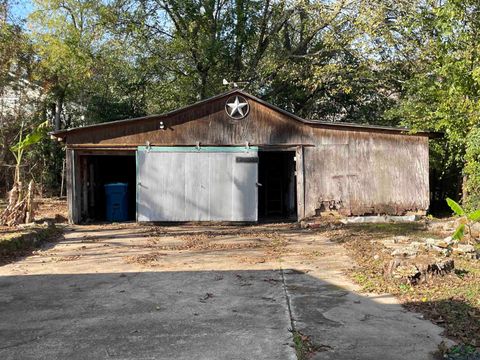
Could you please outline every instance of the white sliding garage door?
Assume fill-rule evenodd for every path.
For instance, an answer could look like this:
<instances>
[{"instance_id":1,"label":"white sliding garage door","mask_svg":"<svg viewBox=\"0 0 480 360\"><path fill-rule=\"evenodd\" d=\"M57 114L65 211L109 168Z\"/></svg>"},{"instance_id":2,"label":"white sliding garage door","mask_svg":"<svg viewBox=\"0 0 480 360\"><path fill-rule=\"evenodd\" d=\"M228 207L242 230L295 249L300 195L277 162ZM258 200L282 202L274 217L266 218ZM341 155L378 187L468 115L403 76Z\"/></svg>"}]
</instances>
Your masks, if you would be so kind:
<instances>
[{"instance_id":1,"label":"white sliding garage door","mask_svg":"<svg viewBox=\"0 0 480 360\"><path fill-rule=\"evenodd\" d=\"M258 173L258 148L226 147L204 147L198 149L194 147L139 147L137 153L137 221L257 221L258 203L257 187Z\"/></svg>"}]
</instances>

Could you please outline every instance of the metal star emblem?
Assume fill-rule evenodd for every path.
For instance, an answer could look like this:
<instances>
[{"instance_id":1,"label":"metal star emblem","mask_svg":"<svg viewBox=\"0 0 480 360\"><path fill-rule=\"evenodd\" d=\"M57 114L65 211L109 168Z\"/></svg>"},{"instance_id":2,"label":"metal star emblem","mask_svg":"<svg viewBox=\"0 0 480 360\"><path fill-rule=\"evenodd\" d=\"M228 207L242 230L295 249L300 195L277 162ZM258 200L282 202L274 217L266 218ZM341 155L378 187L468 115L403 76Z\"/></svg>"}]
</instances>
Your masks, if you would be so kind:
<instances>
[{"instance_id":1,"label":"metal star emblem","mask_svg":"<svg viewBox=\"0 0 480 360\"><path fill-rule=\"evenodd\" d=\"M236 119L241 119L245 117L248 113L249 109L249 105L247 101L244 97L240 96L233 96L227 100L225 109L227 113L231 118Z\"/></svg>"}]
</instances>

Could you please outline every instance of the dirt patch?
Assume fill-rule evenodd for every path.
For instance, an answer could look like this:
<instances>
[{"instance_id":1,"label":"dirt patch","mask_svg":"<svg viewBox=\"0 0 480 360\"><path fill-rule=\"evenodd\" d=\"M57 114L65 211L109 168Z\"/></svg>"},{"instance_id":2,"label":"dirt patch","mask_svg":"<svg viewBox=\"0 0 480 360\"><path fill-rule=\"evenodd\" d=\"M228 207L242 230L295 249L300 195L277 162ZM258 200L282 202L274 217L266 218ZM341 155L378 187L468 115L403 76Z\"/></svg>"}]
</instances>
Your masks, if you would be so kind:
<instances>
[{"instance_id":1,"label":"dirt patch","mask_svg":"<svg viewBox=\"0 0 480 360\"><path fill-rule=\"evenodd\" d=\"M161 258L168 255L168 254L160 252L153 252L153 253L137 255L133 256L128 256L124 258L127 263L134 264L138 264L152 266L159 265L160 263Z\"/></svg>"},{"instance_id":2,"label":"dirt patch","mask_svg":"<svg viewBox=\"0 0 480 360\"><path fill-rule=\"evenodd\" d=\"M37 207L35 217L35 221L40 222L48 221L58 223L68 223L68 212L67 203L65 198L42 198L40 199L36 199Z\"/></svg>"},{"instance_id":3,"label":"dirt patch","mask_svg":"<svg viewBox=\"0 0 480 360\"><path fill-rule=\"evenodd\" d=\"M160 249L165 250L179 251L184 250L212 251L241 249L262 247L261 241L252 241L241 243L219 243L218 241L221 235L212 236L208 234L196 234L191 236L179 238L182 243L178 245L171 245L159 246Z\"/></svg>"},{"instance_id":4,"label":"dirt patch","mask_svg":"<svg viewBox=\"0 0 480 360\"><path fill-rule=\"evenodd\" d=\"M169 244L165 244L165 239L161 237L154 238L150 237L147 240L147 244L135 246L152 249L151 253L128 256L124 258L127 263L135 263L148 266L158 266L162 257L170 255L174 255L185 251L214 253L219 251L252 250L261 250L260 254L257 252L246 254L242 252L243 255L232 255L238 260L243 263L262 263L277 259L283 254L288 243L288 239L277 232L257 232L250 230L242 233L240 229L234 231L223 231L219 233L212 232L196 233L174 237L170 232L169 242L174 242Z\"/></svg>"}]
</instances>

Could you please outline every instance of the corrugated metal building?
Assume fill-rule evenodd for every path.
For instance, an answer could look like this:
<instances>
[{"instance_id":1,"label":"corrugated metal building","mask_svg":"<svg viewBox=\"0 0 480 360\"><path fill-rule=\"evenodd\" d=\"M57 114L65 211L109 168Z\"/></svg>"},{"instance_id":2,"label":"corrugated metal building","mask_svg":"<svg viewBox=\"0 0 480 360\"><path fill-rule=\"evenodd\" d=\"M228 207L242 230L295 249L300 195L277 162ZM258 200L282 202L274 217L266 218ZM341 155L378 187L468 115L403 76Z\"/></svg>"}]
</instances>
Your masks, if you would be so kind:
<instances>
[{"instance_id":1,"label":"corrugated metal building","mask_svg":"<svg viewBox=\"0 0 480 360\"><path fill-rule=\"evenodd\" d=\"M325 211L334 210L346 215L423 213L429 208L429 132L411 134L405 129L305 120L239 90L229 92L165 114L112 122L59 131L51 135L66 143L67 151L67 190L70 220L75 223L87 220L102 220L105 216L105 200L104 185L113 182L128 183L130 218L139 221L253 221L270 218L302 219Z\"/></svg>"}]
</instances>

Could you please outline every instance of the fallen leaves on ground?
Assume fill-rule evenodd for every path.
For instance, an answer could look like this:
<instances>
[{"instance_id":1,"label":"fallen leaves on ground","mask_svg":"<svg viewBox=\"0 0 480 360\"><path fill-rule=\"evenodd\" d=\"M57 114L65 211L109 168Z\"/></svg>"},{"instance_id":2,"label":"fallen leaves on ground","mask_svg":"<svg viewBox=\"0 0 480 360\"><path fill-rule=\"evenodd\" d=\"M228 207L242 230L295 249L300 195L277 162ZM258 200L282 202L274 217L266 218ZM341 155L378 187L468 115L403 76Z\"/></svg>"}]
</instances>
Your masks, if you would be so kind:
<instances>
[{"instance_id":1,"label":"fallen leaves on ground","mask_svg":"<svg viewBox=\"0 0 480 360\"><path fill-rule=\"evenodd\" d=\"M70 256L53 257L52 256L51 261L56 262L64 262L78 260L83 255L68 255Z\"/></svg>"},{"instance_id":2,"label":"fallen leaves on ground","mask_svg":"<svg viewBox=\"0 0 480 360\"><path fill-rule=\"evenodd\" d=\"M150 265L151 266L160 261L160 258L167 255L166 253L158 252L151 252L153 253L144 254L129 256L124 257L124 258L127 263L134 264Z\"/></svg>"},{"instance_id":3,"label":"fallen leaves on ground","mask_svg":"<svg viewBox=\"0 0 480 360\"><path fill-rule=\"evenodd\" d=\"M174 244L163 244L166 242L161 238L149 238L146 244L138 245L138 247L151 249L155 251L149 253L125 257L126 262L131 263L136 263L149 266L154 266L158 265L160 256L164 256L168 254L159 252L160 251L168 251L169 254L174 255L181 251L196 251L213 252L218 251L260 249L264 251L259 254L257 253L245 254L239 257L241 262L254 263L264 263L268 261L277 259L283 254L288 243L288 239L277 232L256 232L249 230L245 234L236 229L235 233L243 235L232 239L232 233L228 231L228 236L215 234L213 237L207 232L201 234L197 233L188 236L174 237L170 236L167 241L174 241Z\"/></svg>"}]
</instances>

